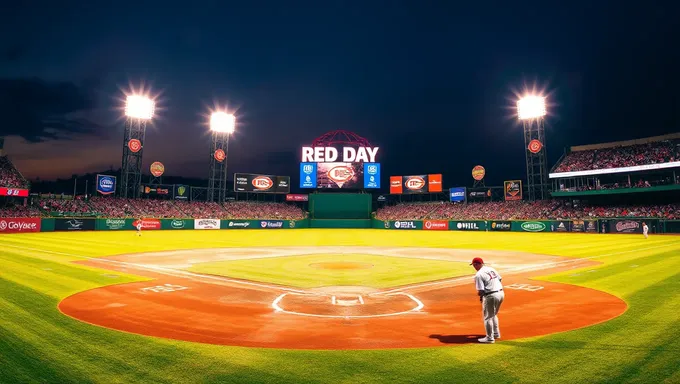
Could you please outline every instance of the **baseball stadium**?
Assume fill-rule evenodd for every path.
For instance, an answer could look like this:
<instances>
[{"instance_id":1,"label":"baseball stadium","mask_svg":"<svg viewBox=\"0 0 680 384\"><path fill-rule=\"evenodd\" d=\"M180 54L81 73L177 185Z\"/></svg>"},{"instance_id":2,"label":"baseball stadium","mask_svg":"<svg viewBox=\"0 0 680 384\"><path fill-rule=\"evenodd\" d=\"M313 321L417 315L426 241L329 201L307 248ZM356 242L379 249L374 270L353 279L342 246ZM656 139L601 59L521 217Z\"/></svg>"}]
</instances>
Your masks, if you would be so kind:
<instances>
[{"instance_id":1,"label":"baseball stadium","mask_svg":"<svg viewBox=\"0 0 680 384\"><path fill-rule=\"evenodd\" d=\"M486 186L482 154L466 185L453 185L436 173L436 163L419 175L396 175L380 162L381 149L353 131L331 131L300 148L300 168L288 175L227 174L228 142L235 125L235 117L220 111L212 115L207 186L163 183L165 165L156 161L142 169L146 126L154 114L153 100L133 94L128 97L120 171L96 175L72 195L36 192L7 154L0 157L0 382L149 383L213 382L218 383L470 383L680 382L680 343L673 333L680 324L680 199L680 134L609 143L596 143L568 148L555 164L547 164L543 98L529 97L517 103L525 140L526 175L512 176L500 186ZM480 302L488 294L475 288L475 259L500 273L505 298L497 312L500 332L487 335ZM297 184L304 193L291 193L291 182Z\"/></svg>"}]
</instances>

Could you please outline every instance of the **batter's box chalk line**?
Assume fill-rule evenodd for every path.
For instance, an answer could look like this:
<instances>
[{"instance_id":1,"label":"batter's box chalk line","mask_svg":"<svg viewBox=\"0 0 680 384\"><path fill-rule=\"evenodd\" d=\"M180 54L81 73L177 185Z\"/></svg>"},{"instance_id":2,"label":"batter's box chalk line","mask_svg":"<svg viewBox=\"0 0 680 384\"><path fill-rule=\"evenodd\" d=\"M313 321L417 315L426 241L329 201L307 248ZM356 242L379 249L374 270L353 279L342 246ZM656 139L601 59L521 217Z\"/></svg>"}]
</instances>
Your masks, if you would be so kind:
<instances>
[{"instance_id":1,"label":"batter's box chalk line","mask_svg":"<svg viewBox=\"0 0 680 384\"><path fill-rule=\"evenodd\" d=\"M284 292L274 299L271 305L275 313L282 313L292 315L312 317L323 318L336 318L349 319L372 318L388 317L395 316L415 314L425 314L426 312L422 311L424 304L418 298L411 294L402 292L392 293L385 296L404 296L408 298L414 303L414 307L409 310L391 313L368 315L329 315L291 311L285 309L282 305L282 301L287 295L300 296L308 296L296 293L288 292ZM362 295L357 295L356 299L347 300L346 298L340 299L333 294L331 297L331 304L336 305L343 305L347 306L354 305L362 305L365 303Z\"/></svg>"}]
</instances>

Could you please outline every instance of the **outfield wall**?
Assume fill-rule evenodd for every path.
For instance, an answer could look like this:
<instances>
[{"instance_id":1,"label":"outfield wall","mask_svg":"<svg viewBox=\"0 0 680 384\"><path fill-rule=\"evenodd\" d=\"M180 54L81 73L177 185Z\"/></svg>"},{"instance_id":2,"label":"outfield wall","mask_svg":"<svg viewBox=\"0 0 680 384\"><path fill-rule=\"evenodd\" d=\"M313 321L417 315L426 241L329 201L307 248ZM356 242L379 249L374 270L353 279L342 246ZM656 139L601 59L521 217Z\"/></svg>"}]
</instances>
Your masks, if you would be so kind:
<instances>
[{"instance_id":1,"label":"outfield wall","mask_svg":"<svg viewBox=\"0 0 680 384\"><path fill-rule=\"evenodd\" d=\"M513 232L558 232L581 233L642 233L643 221L650 227L650 233L680 234L680 220L643 219L639 218L632 219L622 218L583 220L442 220L405 220L399 221L326 219L322 220L307 219L299 220L245 220L239 219L225 220L209 219L142 219L142 230L206 230L261 229L334 228L368 228L402 230L469 231ZM122 218L81 218L0 218L0 234L61 231L66 232L135 230L138 219Z\"/></svg>"}]
</instances>

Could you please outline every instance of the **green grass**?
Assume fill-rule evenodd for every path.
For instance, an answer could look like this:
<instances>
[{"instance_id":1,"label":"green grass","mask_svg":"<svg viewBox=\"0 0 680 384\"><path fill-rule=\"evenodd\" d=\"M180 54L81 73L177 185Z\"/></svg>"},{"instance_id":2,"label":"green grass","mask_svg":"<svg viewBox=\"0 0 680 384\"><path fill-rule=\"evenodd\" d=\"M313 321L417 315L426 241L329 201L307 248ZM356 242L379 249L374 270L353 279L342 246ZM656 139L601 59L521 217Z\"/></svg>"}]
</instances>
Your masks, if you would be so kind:
<instances>
[{"instance_id":1,"label":"green grass","mask_svg":"<svg viewBox=\"0 0 680 384\"><path fill-rule=\"evenodd\" d=\"M364 286L378 288L384 288L443 279L472 274L472 270L468 263L448 261L383 256L367 254L310 254L294 256L233 260L203 263L194 265L187 270L195 272L212 274L302 288L329 286ZM339 263L337 262L364 264L368 269L333 269L319 268L319 263Z\"/></svg>"},{"instance_id":2,"label":"green grass","mask_svg":"<svg viewBox=\"0 0 680 384\"><path fill-rule=\"evenodd\" d=\"M641 236L609 235L489 233L365 230L296 230L290 231L187 231L147 232L139 239L129 232L79 233L52 233L0 236L0 383L188 383L477 383L680 383L680 340L676 336L680 318L680 237L654 236L645 241ZM297 351L216 346L138 336L92 326L62 315L57 309L58 302L66 296L85 289L134 280L138 277L81 266L70 262L87 257L158 250L247 246L264 244L274 246L308 245L420 246L492 249L505 249L574 257L600 256L601 266L569 271L541 278L605 290L624 299L630 307L622 316L605 323L569 332L542 337L501 342L494 345L474 345L408 350L360 351Z\"/></svg>"}]
</instances>

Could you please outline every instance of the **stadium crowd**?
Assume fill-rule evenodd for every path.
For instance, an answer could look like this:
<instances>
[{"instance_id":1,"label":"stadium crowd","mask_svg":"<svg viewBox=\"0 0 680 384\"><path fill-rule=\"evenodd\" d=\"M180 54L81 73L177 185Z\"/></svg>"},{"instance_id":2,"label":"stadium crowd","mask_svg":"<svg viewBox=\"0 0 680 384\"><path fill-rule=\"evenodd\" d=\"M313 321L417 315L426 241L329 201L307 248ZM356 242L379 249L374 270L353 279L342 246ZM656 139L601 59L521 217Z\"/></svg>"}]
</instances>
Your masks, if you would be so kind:
<instances>
[{"instance_id":1,"label":"stadium crowd","mask_svg":"<svg viewBox=\"0 0 680 384\"><path fill-rule=\"evenodd\" d=\"M294 205L282 203L238 201L221 204L212 202L195 202L149 199L129 199L109 197L93 197L87 200L77 199L47 198L35 200L34 204L27 207L17 206L11 206L0 210L0 217L18 217L19 212L26 212L30 208L30 217L43 216L63 216L120 217L147 218L206 218L229 219L266 219L299 220L306 217L306 212Z\"/></svg>"},{"instance_id":2,"label":"stadium crowd","mask_svg":"<svg viewBox=\"0 0 680 384\"><path fill-rule=\"evenodd\" d=\"M0 156L0 187L11 188L28 188L28 182L18 171L7 157L8 156Z\"/></svg>"},{"instance_id":3,"label":"stadium crowd","mask_svg":"<svg viewBox=\"0 0 680 384\"><path fill-rule=\"evenodd\" d=\"M447 202L410 203L400 204L379 209L376 213L376 218L382 220L415 220L430 219L453 220L502 220L571 219L629 217L642 217L672 219L680 219L680 204L652 205L600 206L589 206L573 207L555 199L550 201L524 202L484 202L464 204Z\"/></svg>"},{"instance_id":4,"label":"stadium crowd","mask_svg":"<svg viewBox=\"0 0 680 384\"><path fill-rule=\"evenodd\" d=\"M680 141L676 140L667 140L652 143L591 150L577 151L572 152L566 155L564 159L554 168L553 172L569 172L602 169L618 168L678 161L680 158Z\"/></svg>"}]
</instances>

